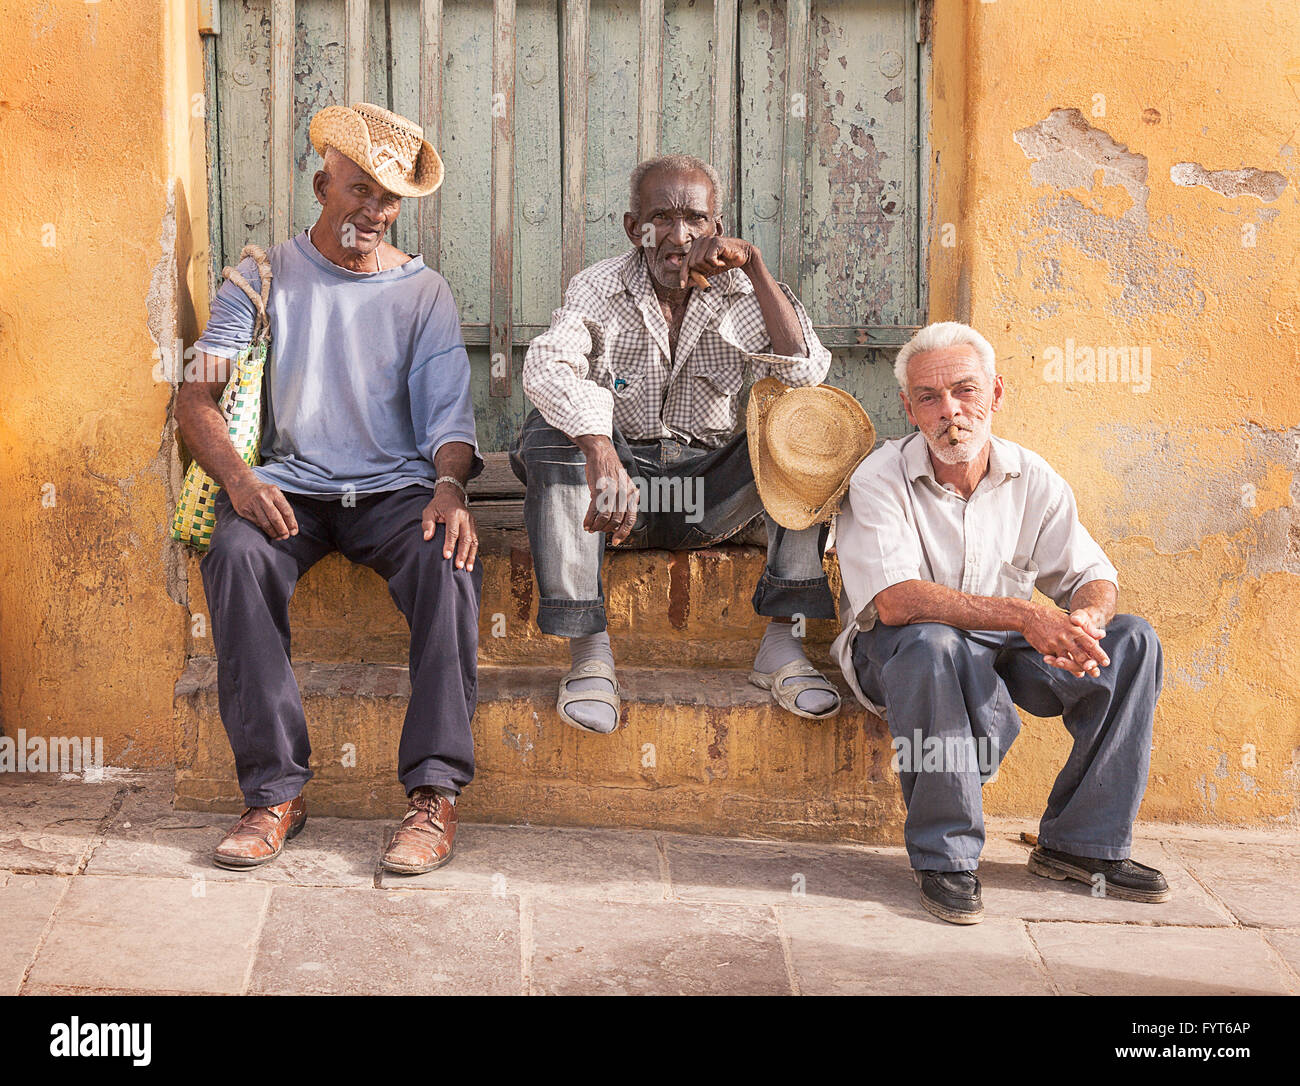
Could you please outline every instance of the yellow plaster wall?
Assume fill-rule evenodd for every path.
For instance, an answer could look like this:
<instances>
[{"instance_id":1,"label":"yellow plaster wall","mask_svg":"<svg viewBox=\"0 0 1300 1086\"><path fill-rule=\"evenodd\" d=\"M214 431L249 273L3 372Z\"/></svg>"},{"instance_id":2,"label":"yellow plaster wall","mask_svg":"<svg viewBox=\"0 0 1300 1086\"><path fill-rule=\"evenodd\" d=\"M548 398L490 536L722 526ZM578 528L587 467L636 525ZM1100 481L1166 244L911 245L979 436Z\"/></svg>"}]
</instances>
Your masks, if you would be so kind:
<instances>
[{"instance_id":1,"label":"yellow plaster wall","mask_svg":"<svg viewBox=\"0 0 1300 1086\"><path fill-rule=\"evenodd\" d=\"M1283 2L1190 0L1136 6L1124 0L936 0L932 36L931 316L969 319L993 340L1010 390L999 432L1041 452L1074 484L1083 517L1122 571L1121 608L1148 616L1164 639L1167 669L1144 817L1255 822L1296 817L1300 663L1291 640L1300 593L1300 523L1294 514L1300 439L1297 351L1299 173L1292 141L1300 109L1300 11ZM164 531L180 475L167 418L171 387L154 379L158 347L191 340L208 301L200 49L191 2L87 3L83 0L0 0L0 375L0 720L9 731L103 734L109 762L138 766L170 764L176 757L171 688L182 670L188 613L185 564ZM1037 814L1067 746L1060 725L1031 720L988 797L990 810ZM1074 344L1151 348L1151 389L1044 380L1049 348ZM1276 171L1286 184L1270 199L1173 184L1170 170L1181 162L1212 170ZM1032 132L1058 110L1080 111L1059 152Z\"/></svg>"},{"instance_id":2,"label":"yellow plaster wall","mask_svg":"<svg viewBox=\"0 0 1300 1086\"><path fill-rule=\"evenodd\" d=\"M193 334L195 307L206 310L206 232L202 122L193 95L203 90L193 3L161 0L113 3L78 0L0 0L0 318L0 718L9 734L102 736L109 764L166 765L173 759L172 687L183 664L186 613L183 562L166 537L165 518L179 480L174 440L166 422L172 386L154 379L159 347Z\"/></svg>"},{"instance_id":3,"label":"yellow plaster wall","mask_svg":"<svg viewBox=\"0 0 1300 1086\"><path fill-rule=\"evenodd\" d=\"M934 234L931 240L932 319L967 318L993 342L1009 391L995 430L1042 453L1073 485L1083 519L1121 570L1121 609L1148 617L1163 640L1165 664L1150 782L1141 817L1252 822L1296 818L1300 781L1300 655L1295 648L1300 592L1300 385L1300 168L1294 138L1300 122L1300 7L1269 0L1187 0L1147 4L1110 0L938 2L934 30ZM988 796L990 809L1036 814L1068 745L1060 725L1025 717L1027 727ZM1049 379L1071 340L1078 346L1150 348L1150 384ZM1188 187L1173 178L1203 171L1259 171ZM1060 109L1080 112L1068 125L1058 113L1046 140L1032 131ZM1242 181L1262 195L1232 193Z\"/></svg>"}]
</instances>

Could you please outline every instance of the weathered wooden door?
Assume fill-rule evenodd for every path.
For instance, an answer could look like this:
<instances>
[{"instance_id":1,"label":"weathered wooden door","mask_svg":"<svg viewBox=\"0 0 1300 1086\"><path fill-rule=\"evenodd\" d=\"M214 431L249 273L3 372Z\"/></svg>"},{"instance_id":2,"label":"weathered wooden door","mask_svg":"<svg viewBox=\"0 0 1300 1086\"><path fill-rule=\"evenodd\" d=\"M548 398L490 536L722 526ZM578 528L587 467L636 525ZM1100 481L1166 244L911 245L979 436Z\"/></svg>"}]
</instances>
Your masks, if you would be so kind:
<instances>
[{"instance_id":1,"label":"weathered wooden door","mask_svg":"<svg viewBox=\"0 0 1300 1086\"><path fill-rule=\"evenodd\" d=\"M480 443L485 450L507 449L527 410L518 373L529 340L547 325L569 276L585 265L623 251L628 172L640 158L674 150L712 160L727 186L723 224L761 247L770 266L800 295L835 359L829 381L858 395L884 438L905 432L886 349L902 342L923 317L923 110L916 0L373 0L219 0L219 22L207 39L209 172L214 274L249 241L271 245L311 225L317 213L310 180L319 163L308 141L308 120L320 107L369 99L419 121L445 161L446 179L438 195L404 204L391 241L444 273L457 298L473 366Z\"/></svg>"}]
</instances>

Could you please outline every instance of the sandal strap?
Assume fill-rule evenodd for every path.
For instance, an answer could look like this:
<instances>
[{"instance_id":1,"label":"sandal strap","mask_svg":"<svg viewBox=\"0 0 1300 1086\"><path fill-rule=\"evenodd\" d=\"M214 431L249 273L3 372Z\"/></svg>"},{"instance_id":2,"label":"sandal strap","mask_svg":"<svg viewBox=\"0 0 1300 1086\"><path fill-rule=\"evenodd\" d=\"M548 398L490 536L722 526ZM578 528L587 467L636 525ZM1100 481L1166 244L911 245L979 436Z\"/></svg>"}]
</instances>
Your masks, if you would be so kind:
<instances>
[{"instance_id":1,"label":"sandal strap","mask_svg":"<svg viewBox=\"0 0 1300 1086\"><path fill-rule=\"evenodd\" d=\"M771 676L774 687L783 683L787 679L797 676L805 676L817 682L809 681L784 686L788 690L798 689L802 690L816 688L829 689L838 693L837 689L811 663L804 659L799 659L790 662L777 669Z\"/></svg>"},{"instance_id":2,"label":"sandal strap","mask_svg":"<svg viewBox=\"0 0 1300 1086\"><path fill-rule=\"evenodd\" d=\"M591 660L574 668L561 680L556 710L563 714L566 721L574 723L567 715L567 709L570 704L581 701L590 701L599 702L611 706L617 715L622 712L621 692L613 668L603 661ZM610 682L614 688L613 692L602 690L570 690L568 684L576 679L603 678Z\"/></svg>"},{"instance_id":3,"label":"sandal strap","mask_svg":"<svg viewBox=\"0 0 1300 1086\"><path fill-rule=\"evenodd\" d=\"M590 660L572 669L561 681L561 691L565 693L569 682L579 679L592 678L603 678L609 681L614 687L614 694L608 696L617 696L620 688L613 668L602 660ZM581 691L585 695L597 695L609 692L597 691ZM594 700L604 700L602 697Z\"/></svg>"},{"instance_id":4,"label":"sandal strap","mask_svg":"<svg viewBox=\"0 0 1300 1086\"><path fill-rule=\"evenodd\" d=\"M841 692L806 659L797 659L782 666L772 673L761 676L770 683L769 689L773 698L781 707L797 714L808 716L807 712L798 708L796 703L799 695L805 691L816 690L835 694L836 705L823 713L815 714L810 718L819 719L831 716L839 709L842 699ZM787 682L788 678L796 681Z\"/></svg>"}]
</instances>

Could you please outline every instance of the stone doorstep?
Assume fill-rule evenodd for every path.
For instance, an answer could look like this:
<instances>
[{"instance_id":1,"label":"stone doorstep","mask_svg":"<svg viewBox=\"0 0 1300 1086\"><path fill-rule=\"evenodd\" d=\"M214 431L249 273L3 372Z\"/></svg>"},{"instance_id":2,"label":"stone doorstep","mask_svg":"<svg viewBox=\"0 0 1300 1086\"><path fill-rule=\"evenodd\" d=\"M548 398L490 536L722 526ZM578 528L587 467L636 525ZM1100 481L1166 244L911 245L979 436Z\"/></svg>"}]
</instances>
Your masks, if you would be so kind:
<instances>
[{"instance_id":1,"label":"stone doorstep","mask_svg":"<svg viewBox=\"0 0 1300 1086\"><path fill-rule=\"evenodd\" d=\"M754 614L750 600L765 563L765 550L755 546L728 545L695 551L647 550L609 553L605 571L608 621L618 663L649 667L670 656L679 667L746 667L753 660L767 620ZM321 560L303 577L290 602L293 651L298 658L343 663L357 661L406 665L409 647L409 631L379 575L334 553ZM484 531L485 549L480 553L484 576L481 608L479 658L482 663L564 664L568 656L564 639L542 634L536 624L537 598L532 563L524 532ZM187 656L211 655L210 624L197 555L188 553L191 613L204 615L203 636L195 636L193 622L188 626ZM810 620L806 630L807 652L819 667L828 663L826 649L840 629L834 620ZM832 557L825 562L834 596L839 597L838 565Z\"/></svg>"},{"instance_id":2,"label":"stone doorstep","mask_svg":"<svg viewBox=\"0 0 1300 1086\"><path fill-rule=\"evenodd\" d=\"M559 669L488 666L479 668L479 699L474 721L477 773L462 802L461 814L468 821L646 828L729 835L870 842L896 840L904 814L890 765L891 750L885 724L858 705L841 685L844 704L838 716L820 724L787 714L747 680L748 669L717 670L620 668L625 701L620 729L609 737L584 734L560 721L554 707ZM395 778L397 747L410 690L405 668L374 664L326 664L310 661L294 664L311 730L313 779L306 788L309 805L316 814L371 818L401 816L406 800ZM195 657L176 686L175 709L179 742L175 805L184 809L239 812L242 808L227 738L217 708L215 660Z\"/></svg>"}]
</instances>

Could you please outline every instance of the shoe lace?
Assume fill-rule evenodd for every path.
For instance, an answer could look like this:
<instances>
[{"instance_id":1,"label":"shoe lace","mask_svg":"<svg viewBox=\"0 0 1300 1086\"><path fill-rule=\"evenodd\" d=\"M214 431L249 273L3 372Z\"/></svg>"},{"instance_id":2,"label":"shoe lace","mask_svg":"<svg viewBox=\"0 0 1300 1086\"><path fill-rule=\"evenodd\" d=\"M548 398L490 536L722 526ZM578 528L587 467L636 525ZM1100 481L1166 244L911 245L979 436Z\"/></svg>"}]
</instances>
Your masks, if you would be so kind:
<instances>
[{"instance_id":1,"label":"shoe lace","mask_svg":"<svg viewBox=\"0 0 1300 1086\"><path fill-rule=\"evenodd\" d=\"M265 839L267 833L271 832L283 818L269 807L247 807L228 836L253 836Z\"/></svg>"},{"instance_id":2,"label":"shoe lace","mask_svg":"<svg viewBox=\"0 0 1300 1086\"><path fill-rule=\"evenodd\" d=\"M415 828L425 828L419 825L418 814L423 812L429 824L439 832L445 832L445 825L437 816L437 811L442 797L436 792L423 793L417 790L409 798L410 809L407 816L407 821ZM418 818L412 819L412 814L416 814Z\"/></svg>"}]
</instances>

